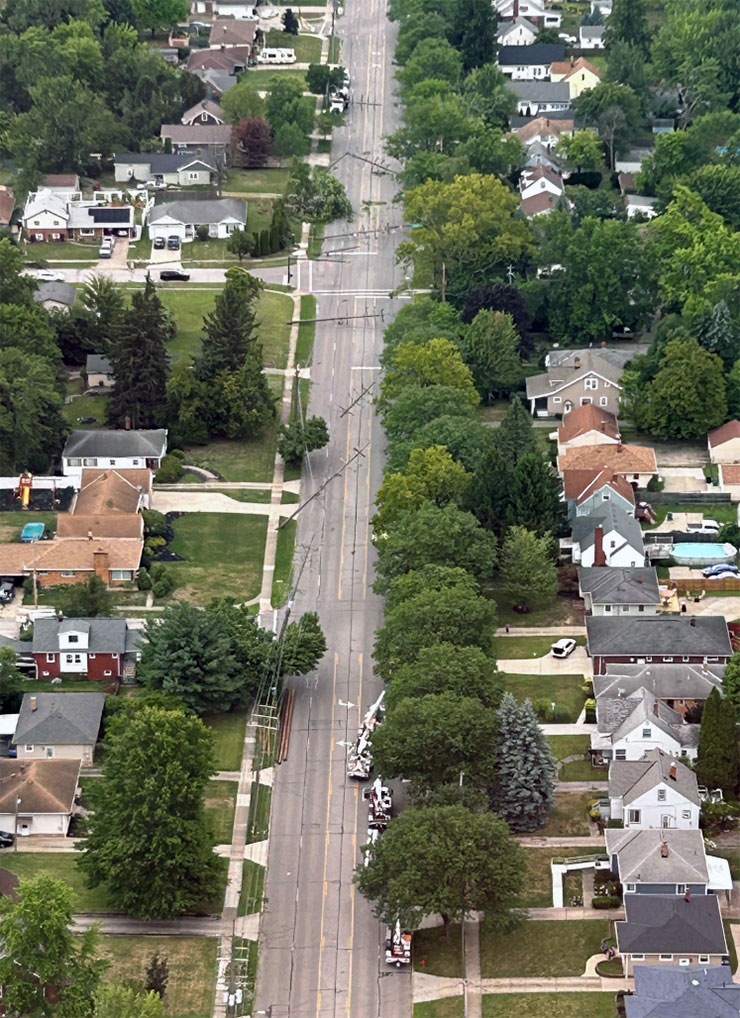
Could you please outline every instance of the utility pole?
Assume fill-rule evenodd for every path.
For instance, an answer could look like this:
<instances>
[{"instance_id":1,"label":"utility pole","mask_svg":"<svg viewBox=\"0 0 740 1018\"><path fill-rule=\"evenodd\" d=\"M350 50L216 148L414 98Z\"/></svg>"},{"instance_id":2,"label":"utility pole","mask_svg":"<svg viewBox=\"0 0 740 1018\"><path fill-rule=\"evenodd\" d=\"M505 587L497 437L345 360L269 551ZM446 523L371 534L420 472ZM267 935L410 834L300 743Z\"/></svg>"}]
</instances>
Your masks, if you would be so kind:
<instances>
[{"instance_id":1,"label":"utility pole","mask_svg":"<svg viewBox=\"0 0 740 1018\"><path fill-rule=\"evenodd\" d=\"M340 476L343 472L354 460L363 455L370 443L368 442L361 449L355 450L354 454L344 463L305 501L299 505L295 511L289 516L282 520L278 525L279 530L296 517L301 510L318 496L336 477Z\"/></svg>"}]
</instances>

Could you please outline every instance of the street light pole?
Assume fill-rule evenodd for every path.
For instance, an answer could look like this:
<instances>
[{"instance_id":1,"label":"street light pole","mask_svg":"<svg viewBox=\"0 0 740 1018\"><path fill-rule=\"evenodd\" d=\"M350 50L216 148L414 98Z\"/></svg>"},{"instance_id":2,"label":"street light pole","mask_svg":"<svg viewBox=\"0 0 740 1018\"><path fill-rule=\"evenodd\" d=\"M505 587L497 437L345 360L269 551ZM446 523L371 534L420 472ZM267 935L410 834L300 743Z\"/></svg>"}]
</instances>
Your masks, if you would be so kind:
<instances>
[{"instance_id":1,"label":"street light pole","mask_svg":"<svg viewBox=\"0 0 740 1018\"><path fill-rule=\"evenodd\" d=\"M291 233L290 238L290 246L288 249L287 276L287 285L290 285L292 277L291 270L291 255L293 247L295 243L295 235Z\"/></svg>"}]
</instances>

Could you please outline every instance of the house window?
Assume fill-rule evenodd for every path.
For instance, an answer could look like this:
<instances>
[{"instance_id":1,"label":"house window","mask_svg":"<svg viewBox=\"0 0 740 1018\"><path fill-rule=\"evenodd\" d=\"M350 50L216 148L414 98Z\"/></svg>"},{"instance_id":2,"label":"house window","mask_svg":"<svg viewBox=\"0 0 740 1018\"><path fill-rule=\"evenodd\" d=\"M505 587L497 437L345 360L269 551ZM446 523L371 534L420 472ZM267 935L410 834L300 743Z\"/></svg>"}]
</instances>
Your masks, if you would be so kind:
<instances>
[{"instance_id":1,"label":"house window","mask_svg":"<svg viewBox=\"0 0 740 1018\"><path fill-rule=\"evenodd\" d=\"M616 749L616 760L626 760L626 749Z\"/></svg>"},{"instance_id":2,"label":"house window","mask_svg":"<svg viewBox=\"0 0 740 1018\"><path fill-rule=\"evenodd\" d=\"M631 824L639 824L641 817L641 811L638 809L630 809L628 812L628 822Z\"/></svg>"},{"instance_id":3,"label":"house window","mask_svg":"<svg viewBox=\"0 0 740 1018\"><path fill-rule=\"evenodd\" d=\"M61 239L61 235L59 232L55 232L51 234L52 240L59 240Z\"/></svg>"},{"instance_id":4,"label":"house window","mask_svg":"<svg viewBox=\"0 0 740 1018\"><path fill-rule=\"evenodd\" d=\"M606 605L605 604L604 609L605 614L611 613L612 609L612 605Z\"/></svg>"},{"instance_id":5,"label":"house window","mask_svg":"<svg viewBox=\"0 0 740 1018\"><path fill-rule=\"evenodd\" d=\"M81 467L82 463L81 459L77 458L70 458L68 461L68 465L71 467Z\"/></svg>"},{"instance_id":6,"label":"house window","mask_svg":"<svg viewBox=\"0 0 740 1018\"><path fill-rule=\"evenodd\" d=\"M682 819L686 820L690 820L691 818L691 810L682 810Z\"/></svg>"},{"instance_id":7,"label":"house window","mask_svg":"<svg viewBox=\"0 0 740 1018\"><path fill-rule=\"evenodd\" d=\"M644 612L645 608L645 606L643 605L639 605L638 608L638 612Z\"/></svg>"},{"instance_id":8,"label":"house window","mask_svg":"<svg viewBox=\"0 0 740 1018\"><path fill-rule=\"evenodd\" d=\"M680 754L681 757L685 757L688 755L687 750L683 749L681 749Z\"/></svg>"},{"instance_id":9,"label":"house window","mask_svg":"<svg viewBox=\"0 0 740 1018\"><path fill-rule=\"evenodd\" d=\"M34 746L32 745L26 745L25 747L25 751L28 752L33 752L34 750Z\"/></svg>"},{"instance_id":10,"label":"house window","mask_svg":"<svg viewBox=\"0 0 740 1018\"><path fill-rule=\"evenodd\" d=\"M79 228L79 236L95 236L95 230L90 228Z\"/></svg>"},{"instance_id":11,"label":"house window","mask_svg":"<svg viewBox=\"0 0 740 1018\"><path fill-rule=\"evenodd\" d=\"M42 233L38 233L34 234L34 239L37 241L43 241L44 239L44 234Z\"/></svg>"},{"instance_id":12,"label":"house window","mask_svg":"<svg viewBox=\"0 0 740 1018\"><path fill-rule=\"evenodd\" d=\"M586 378L584 382L584 386L585 390L598 390L598 380L594 378Z\"/></svg>"},{"instance_id":13,"label":"house window","mask_svg":"<svg viewBox=\"0 0 740 1018\"><path fill-rule=\"evenodd\" d=\"M636 891L636 884L634 883L627 883L626 886L626 892L633 893Z\"/></svg>"},{"instance_id":14,"label":"house window","mask_svg":"<svg viewBox=\"0 0 740 1018\"><path fill-rule=\"evenodd\" d=\"M562 401L561 397L557 396L553 398L553 403L556 404L560 404Z\"/></svg>"},{"instance_id":15,"label":"house window","mask_svg":"<svg viewBox=\"0 0 740 1018\"><path fill-rule=\"evenodd\" d=\"M133 459L132 461L132 465L134 466L138 466L139 464L139 460L137 459Z\"/></svg>"},{"instance_id":16,"label":"house window","mask_svg":"<svg viewBox=\"0 0 740 1018\"><path fill-rule=\"evenodd\" d=\"M81 654L67 654L65 656L67 664L77 664L81 663Z\"/></svg>"},{"instance_id":17,"label":"house window","mask_svg":"<svg viewBox=\"0 0 740 1018\"><path fill-rule=\"evenodd\" d=\"M708 955L700 955L699 954L698 959L699 964L709 964L710 960L710 956Z\"/></svg>"},{"instance_id":18,"label":"house window","mask_svg":"<svg viewBox=\"0 0 740 1018\"><path fill-rule=\"evenodd\" d=\"M114 459L109 459L109 466L111 466L111 467L116 465L116 460Z\"/></svg>"},{"instance_id":19,"label":"house window","mask_svg":"<svg viewBox=\"0 0 740 1018\"><path fill-rule=\"evenodd\" d=\"M53 758L54 753L53 752L53 747L47 746L45 749L45 754L47 759L49 759Z\"/></svg>"},{"instance_id":20,"label":"house window","mask_svg":"<svg viewBox=\"0 0 740 1018\"><path fill-rule=\"evenodd\" d=\"M605 396L601 396L599 402L601 407L606 407L608 403L608 398Z\"/></svg>"},{"instance_id":21,"label":"house window","mask_svg":"<svg viewBox=\"0 0 740 1018\"><path fill-rule=\"evenodd\" d=\"M37 221L33 221L33 225L35 226L39 226L41 225L39 220L35 220Z\"/></svg>"},{"instance_id":22,"label":"house window","mask_svg":"<svg viewBox=\"0 0 740 1018\"><path fill-rule=\"evenodd\" d=\"M105 670L104 672L104 676L110 676L112 675L112 671L110 670Z\"/></svg>"},{"instance_id":23,"label":"house window","mask_svg":"<svg viewBox=\"0 0 740 1018\"><path fill-rule=\"evenodd\" d=\"M666 801L666 789L664 788L659 788L658 791L658 801Z\"/></svg>"},{"instance_id":24,"label":"house window","mask_svg":"<svg viewBox=\"0 0 740 1018\"><path fill-rule=\"evenodd\" d=\"M79 639L78 635L70 633L68 636L68 639L69 643L76 643L80 640ZM64 575L64 573L61 574Z\"/></svg>"},{"instance_id":25,"label":"house window","mask_svg":"<svg viewBox=\"0 0 740 1018\"><path fill-rule=\"evenodd\" d=\"M46 659L47 663L51 663L55 662L56 658L56 654L52 653L47 653L46 655Z\"/></svg>"},{"instance_id":26,"label":"house window","mask_svg":"<svg viewBox=\"0 0 740 1018\"><path fill-rule=\"evenodd\" d=\"M193 180L198 180L198 172L196 171L194 172L189 172L188 175L188 179Z\"/></svg>"},{"instance_id":27,"label":"house window","mask_svg":"<svg viewBox=\"0 0 740 1018\"><path fill-rule=\"evenodd\" d=\"M679 966L688 966L692 963L690 958L682 958L680 959L679 960Z\"/></svg>"},{"instance_id":28,"label":"house window","mask_svg":"<svg viewBox=\"0 0 740 1018\"><path fill-rule=\"evenodd\" d=\"M54 226L59 226L61 225L59 221L58 220L54 220L53 223Z\"/></svg>"},{"instance_id":29,"label":"house window","mask_svg":"<svg viewBox=\"0 0 740 1018\"><path fill-rule=\"evenodd\" d=\"M645 738L651 738L651 729L652 728L648 727L647 728L643 728L642 733L642 737Z\"/></svg>"},{"instance_id":30,"label":"house window","mask_svg":"<svg viewBox=\"0 0 740 1018\"><path fill-rule=\"evenodd\" d=\"M111 572L111 580L130 580L132 577L132 570L128 569L112 569Z\"/></svg>"},{"instance_id":31,"label":"house window","mask_svg":"<svg viewBox=\"0 0 740 1018\"><path fill-rule=\"evenodd\" d=\"M633 961L644 961L645 957L644 953L638 953L640 954L632 953L631 957Z\"/></svg>"},{"instance_id":32,"label":"house window","mask_svg":"<svg viewBox=\"0 0 740 1018\"><path fill-rule=\"evenodd\" d=\"M687 889L687 885L685 884L676 884L676 894L685 894Z\"/></svg>"},{"instance_id":33,"label":"house window","mask_svg":"<svg viewBox=\"0 0 740 1018\"><path fill-rule=\"evenodd\" d=\"M96 654L89 654L89 659L94 659L96 658Z\"/></svg>"},{"instance_id":34,"label":"house window","mask_svg":"<svg viewBox=\"0 0 740 1018\"><path fill-rule=\"evenodd\" d=\"M86 467L97 467L98 463L97 458L83 458L83 465Z\"/></svg>"},{"instance_id":35,"label":"house window","mask_svg":"<svg viewBox=\"0 0 740 1018\"><path fill-rule=\"evenodd\" d=\"M580 400L580 405L582 406L589 405L592 403L592 399L588 397L582 397Z\"/></svg>"},{"instance_id":36,"label":"house window","mask_svg":"<svg viewBox=\"0 0 740 1018\"><path fill-rule=\"evenodd\" d=\"M660 954L659 956L659 960L663 962L669 962L673 961L673 955L671 954Z\"/></svg>"}]
</instances>

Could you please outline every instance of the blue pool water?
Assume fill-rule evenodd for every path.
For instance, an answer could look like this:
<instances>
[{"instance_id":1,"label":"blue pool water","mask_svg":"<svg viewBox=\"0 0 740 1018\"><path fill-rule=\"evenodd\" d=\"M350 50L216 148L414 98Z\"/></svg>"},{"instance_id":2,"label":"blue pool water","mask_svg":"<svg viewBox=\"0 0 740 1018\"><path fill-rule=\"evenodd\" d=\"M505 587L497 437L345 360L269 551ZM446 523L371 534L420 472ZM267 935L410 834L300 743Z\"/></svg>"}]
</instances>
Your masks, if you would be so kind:
<instances>
[{"instance_id":1,"label":"blue pool water","mask_svg":"<svg viewBox=\"0 0 740 1018\"><path fill-rule=\"evenodd\" d=\"M713 564L733 561L738 551L730 544L715 543L683 542L673 545L671 552L671 558L680 564Z\"/></svg>"},{"instance_id":2,"label":"blue pool water","mask_svg":"<svg viewBox=\"0 0 740 1018\"><path fill-rule=\"evenodd\" d=\"M44 533L45 525L40 522L32 522L24 525L21 536L21 542L31 542L40 539Z\"/></svg>"}]
</instances>

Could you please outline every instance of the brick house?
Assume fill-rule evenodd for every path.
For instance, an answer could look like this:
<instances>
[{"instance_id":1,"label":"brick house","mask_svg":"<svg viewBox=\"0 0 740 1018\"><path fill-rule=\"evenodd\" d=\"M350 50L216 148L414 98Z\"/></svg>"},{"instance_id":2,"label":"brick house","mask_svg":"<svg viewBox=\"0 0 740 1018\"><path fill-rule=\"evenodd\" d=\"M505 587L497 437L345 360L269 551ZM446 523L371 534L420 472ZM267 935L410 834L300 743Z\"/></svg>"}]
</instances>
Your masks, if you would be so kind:
<instances>
[{"instance_id":1,"label":"brick house","mask_svg":"<svg viewBox=\"0 0 740 1018\"><path fill-rule=\"evenodd\" d=\"M726 664L733 653L727 624L723 616L701 616L665 615L636 618L593 616L586 617L588 654L592 657L594 675L605 675L610 666L622 664L650 664L654 667L661 664Z\"/></svg>"},{"instance_id":2,"label":"brick house","mask_svg":"<svg viewBox=\"0 0 740 1018\"><path fill-rule=\"evenodd\" d=\"M47 187L29 195L21 219L24 235L29 242L55 242L71 240L98 242L105 236L135 236L134 207L127 204L104 204L81 201L70 201Z\"/></svg>"},{"instance_id":3,"label":"brick house","mask_svg":"<svg viewBox=\"0 0 740 1018\"><path fill-rule=\"evenodd\" d=\"M26 577L36 575L38 585L44 587L85 582L93 572L97 574L107 586L115 586L130 582L135 579L138 572L143 548L143 538L81 538L67 537L45 542L21 543L9 543L0 545L0 574L9 577Z\"/></svg>"},{"instance_id":4,"label":"brick house","mask_svg":"<svg viewBox=\"0 0 740 1018\"><path fill-rule=\"evenodd\" d=\"M35 620L31 647L36 669L36 678L51 678L73 674L86 675L90 680L110 681L133 675L140 653L139 647L142 630L129 628L126 618L61 619L51 618Z\"/></svg>"}]
</instances>

